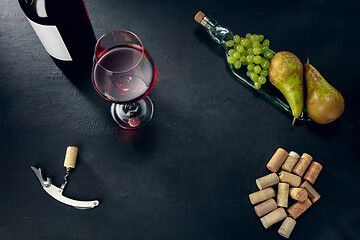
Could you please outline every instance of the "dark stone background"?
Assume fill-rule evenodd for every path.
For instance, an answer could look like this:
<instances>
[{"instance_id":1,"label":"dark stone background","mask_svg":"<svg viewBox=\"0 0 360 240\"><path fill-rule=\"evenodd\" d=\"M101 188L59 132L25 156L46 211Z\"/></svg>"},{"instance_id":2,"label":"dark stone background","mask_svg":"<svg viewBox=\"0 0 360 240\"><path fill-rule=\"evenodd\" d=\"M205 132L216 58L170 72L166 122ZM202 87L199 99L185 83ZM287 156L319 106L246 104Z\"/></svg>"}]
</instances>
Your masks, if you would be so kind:
<instances>
[{"instance_id":1,"label":"dark stone background","mask_svg":"<svg viewBox=\"0 0 360 240\"><path fill-rule=\"evenodd\" d=\"M311 209L299 218L291 239L360 239L359 174L359 65L359 43L360 1L287 0L279 1L181 1L87 0L86 4L97 37L113 29L127 29L137 33L158 65L158 80L150 95L154 102L156 111L152 122L141 130L127 131L120 129L113 121L109 113L110 104L102 99L92 87L90 78L70 80L58 69L45 51L15 0L0 0L0 239L278 239L277 231L279 224L265 231L248 200L248 194L256 190L255 179L269 173L264 166L278 147L310 154L325 167L314 186L323 197ZM305 63L307 49L311 51L311 62L345 98L346 108L342 118L329 125L305 124L298 123L293 130L290 126L291 118L260 97L257 93L238 83L228 72L222 51L192 18L198 10L203 10L234 31L243 35L247 32L261 33L271 40L271 49L292 51ZM79 146L78 164L63 195L80 200L100 199L100 206L91 210L81 211L57 202L43 191L30 166L42 167L56 186L61 186L64 174L63 161L67 145Z\"/></svg>"}]
</instances>

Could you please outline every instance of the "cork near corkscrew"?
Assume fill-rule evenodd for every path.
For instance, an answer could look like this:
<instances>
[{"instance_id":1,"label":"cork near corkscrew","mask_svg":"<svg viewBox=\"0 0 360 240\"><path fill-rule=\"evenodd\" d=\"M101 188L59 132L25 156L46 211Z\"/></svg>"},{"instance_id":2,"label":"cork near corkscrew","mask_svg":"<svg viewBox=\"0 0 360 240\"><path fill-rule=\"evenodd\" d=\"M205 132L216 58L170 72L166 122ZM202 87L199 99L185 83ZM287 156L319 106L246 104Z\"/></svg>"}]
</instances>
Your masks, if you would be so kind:
<instances>
[{"instance_id":1,"label":"cork near corkscrew","mask_svg":"<svg viewBox=\"0 0 360 240\"><path fill-rule=\"evenodd\" d=\"M66 152L66 154L64 162L64 166L66 169L66 174L64 177L64 182L61 186L61 187L59 188L64 189L68 182L68 178L70 174L70 170L75 168L76 164L77 157L78 153L78 148L74 146L68 146Z\"/></svg>"},{"instance_id":2,"label":"cork near corkscrew","mask_svg":"<svg viewBox=\"0 0 360 240\"><path fill-rule=\"evenodd\" d=\"M66 154L64 162L64 167L67 169L74 169L76 165L76 163L78 152L78 148L74 146L68 146L66 152Z\"/></svg>"}]
</instances>

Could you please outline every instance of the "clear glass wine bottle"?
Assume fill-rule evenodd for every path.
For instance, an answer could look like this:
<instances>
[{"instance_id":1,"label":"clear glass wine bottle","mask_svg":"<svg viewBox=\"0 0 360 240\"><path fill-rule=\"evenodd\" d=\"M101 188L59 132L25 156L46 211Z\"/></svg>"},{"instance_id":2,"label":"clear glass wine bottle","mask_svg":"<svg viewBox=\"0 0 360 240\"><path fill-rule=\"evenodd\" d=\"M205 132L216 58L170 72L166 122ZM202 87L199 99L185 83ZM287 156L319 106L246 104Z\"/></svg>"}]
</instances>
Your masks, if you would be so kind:
<instances>
[{"instance_id":1,"label":"clear glass wine bottle","mask_svg":"<svg viewBox=\"0 0 360 240\"><path fill-rule=\"evenodd\" d=\"M227 40L232 40L234 35L233 35L232 31L225 27L219 24L215 19L208 15L206 15L200 12L195 16L195 19L201 26L205 28L207 32L214 41L223 47L227 58L228 56L228 48L225 44ZM268 100L281 109L292 116L292 111L286 100L283 100L273 94L269 89L264 86L259 89L255 89L253 82L247 75L246 77L246 72L240 69L235 69L233 64L228 64L231 71L238 80L242 83L252 88L262 95L266 99ZM310 117L306 114L306 109L304 109L301 115L297 120L304 121L311 121ZM276 53L271 50L274 54Z\"/></svg>"}]
</instances>

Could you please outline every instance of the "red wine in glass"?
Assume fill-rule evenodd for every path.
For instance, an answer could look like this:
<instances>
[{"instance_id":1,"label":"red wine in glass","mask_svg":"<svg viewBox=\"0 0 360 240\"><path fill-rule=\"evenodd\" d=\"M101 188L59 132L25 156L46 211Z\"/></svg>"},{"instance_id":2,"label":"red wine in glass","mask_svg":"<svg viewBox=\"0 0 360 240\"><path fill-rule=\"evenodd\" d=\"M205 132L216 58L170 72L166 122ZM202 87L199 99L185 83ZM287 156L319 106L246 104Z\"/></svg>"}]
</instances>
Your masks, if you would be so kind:
<instances>
[{"instance_id":1,"label":"red wine in glass","mask_svg":"<svg viewBox=\"0 0 360 240\"><path fill-rule=\"evenodd\" d=\"M120 46L108 50L102 55L94 68L93 79L95 87L99 94L107 100L120 104L124 104L136 102L148 95L154 85L156 77L156 68L152 60L149 56L146 51L143 52L132 46ZM138 69L132 70L133 67L141 57L143 58L139 64ZM108 70L112 71L114 74L109 74Z\"/></svg>"},{"instance_id":2,"label":"red wine in glass","mask_svg":"<svg viewBox=\"0 0 360 240\"><path fill-rule=\"evenodd\" d=\"M135 129L141 127L150 121L153 115L153 104L148 95L155 83L157 73L155 65L151 57L144 48L139 38L134 34L125 30L120 30L105 34L99 39L95 49L93 65L92 78L93 84L97 92L105 99L113 103L111 109L111 113L115 121L122 127L126 129Z\"/></svg>"}]
</instances>

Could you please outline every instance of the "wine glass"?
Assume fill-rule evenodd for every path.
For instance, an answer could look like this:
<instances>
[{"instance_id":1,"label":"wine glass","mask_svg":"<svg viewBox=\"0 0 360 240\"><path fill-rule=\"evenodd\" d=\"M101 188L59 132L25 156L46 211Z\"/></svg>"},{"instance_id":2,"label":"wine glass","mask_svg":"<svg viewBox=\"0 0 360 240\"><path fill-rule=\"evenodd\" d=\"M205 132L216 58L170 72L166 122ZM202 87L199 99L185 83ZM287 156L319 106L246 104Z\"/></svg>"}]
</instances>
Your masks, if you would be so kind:
<instances>
[{"instance_id":1,"label":"wine glass","mask_svg":"<svg viewBox=\"0 0 360 240\"><path fill-rule=\"evenodd\" d=\"M148 123L152 118L154 109L151 99L147 96L153 87L155 83L157 73L155 65L151 57L145 49L139 37L127 30L117 30L105 34L99 39L96 45L94 54L92 74L92 82L97 92L105 99L113 103L110 111L114 120L124 129L136 129L141 127Z\"/></svg>"}]
</instances>

